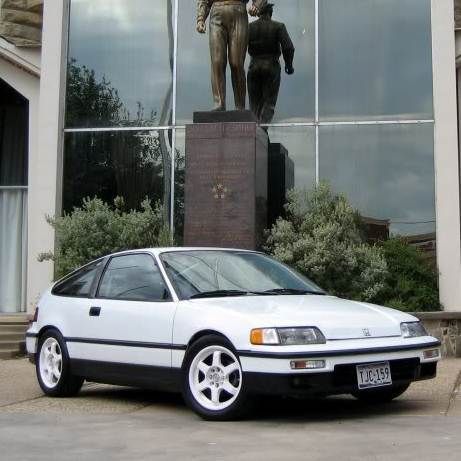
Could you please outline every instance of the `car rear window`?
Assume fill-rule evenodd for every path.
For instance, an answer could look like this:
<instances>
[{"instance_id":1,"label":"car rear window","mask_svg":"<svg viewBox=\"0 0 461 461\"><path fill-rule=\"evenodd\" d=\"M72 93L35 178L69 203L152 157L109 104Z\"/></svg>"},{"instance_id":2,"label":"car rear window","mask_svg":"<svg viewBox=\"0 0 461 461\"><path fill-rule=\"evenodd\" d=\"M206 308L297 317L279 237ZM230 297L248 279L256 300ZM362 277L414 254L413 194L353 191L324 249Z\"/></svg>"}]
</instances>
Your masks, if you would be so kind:
<instances>
[{"instance_id":1,"label":"car rear window","mask_svg":"<svg viewBox=\"0 0 461 461\"><path fill-rule=\"evenodd\" d=\"M92 286L96 276L98 275L104 264L104 260L100 260L83 267L59 283L53 288L52 293L56 295L74 297L87 297L90 295Z\"/></svg>"}]
</instances>

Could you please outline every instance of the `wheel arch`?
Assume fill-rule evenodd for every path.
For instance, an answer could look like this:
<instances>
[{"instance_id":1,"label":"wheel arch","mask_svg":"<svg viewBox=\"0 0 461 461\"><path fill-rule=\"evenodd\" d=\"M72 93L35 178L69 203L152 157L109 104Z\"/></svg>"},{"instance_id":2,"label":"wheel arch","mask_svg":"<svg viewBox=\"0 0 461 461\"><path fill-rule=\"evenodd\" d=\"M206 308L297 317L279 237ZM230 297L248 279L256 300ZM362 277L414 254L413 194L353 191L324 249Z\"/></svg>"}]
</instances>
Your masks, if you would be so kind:
<instances>
[{"instance_id":1,"label":"wheel arch","mask_svg":"<svg viewBox=\"0 0 461 461\"><path fill-rule=\"evenodd\" d=\"M191 347L196 342L202 338L208 336L212 335L214 336L218 336L228 341L234 350L236 349L232 341L223 333L216 330L210 329L204 329L194 334L190 339L187 344L186 349L183 360L181 365L183 367Z\"/></svg>"},{"instance_id":2,"label":"wheel arch","mask_svg":"<svg viewBox=\"0 0 461 461\"><path fill-rule=\"evenodd\" d=\"M50 325L46 325L42 327L41 328L37 334L37 338L38 340L48 331L52 330L56 331L62 336L63 336L61 331L56 326Z\"/></svg>"}]
</instances>

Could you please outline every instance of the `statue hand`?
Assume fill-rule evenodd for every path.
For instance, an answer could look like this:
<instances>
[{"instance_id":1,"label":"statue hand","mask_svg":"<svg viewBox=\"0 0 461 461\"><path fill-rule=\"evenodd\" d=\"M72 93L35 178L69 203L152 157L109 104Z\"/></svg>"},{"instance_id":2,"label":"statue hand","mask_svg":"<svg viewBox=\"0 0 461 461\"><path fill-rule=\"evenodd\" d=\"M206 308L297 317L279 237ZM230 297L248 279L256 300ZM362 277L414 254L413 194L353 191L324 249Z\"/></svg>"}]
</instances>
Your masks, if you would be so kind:
<instances>
[{"instance_id":1,"label":"statue hand","mask_svg":"<svg viewBox=\"0 0 461 461\"><path fill-rule=\"evenodd\" d=\"M289 75L295 74L294 73L294 68L292 67L287 67L289 66L285 67L285 72Z\"/></svg>"},{"instance_id":2,"label":"statue hand","mask_svg":"<svg viewBox=\"0 0 461 461\"><path fill-rule=\"evenodd\" d=\"M254 17L258 16L259 12L259 9L254 5L252 5L249 10L249 14Z\"/></svg>"},{"instance_id":3,"label":"statue hand","mask_svg":"<svg viewBox=\"0 0 461 461\"><path fill-rule=\"evenodd\" d=\"M198 21L197 24L197 29L196 27L198 33L202 34L206 33L206 23L203 21Z\"/></svg>"}]
</instances>

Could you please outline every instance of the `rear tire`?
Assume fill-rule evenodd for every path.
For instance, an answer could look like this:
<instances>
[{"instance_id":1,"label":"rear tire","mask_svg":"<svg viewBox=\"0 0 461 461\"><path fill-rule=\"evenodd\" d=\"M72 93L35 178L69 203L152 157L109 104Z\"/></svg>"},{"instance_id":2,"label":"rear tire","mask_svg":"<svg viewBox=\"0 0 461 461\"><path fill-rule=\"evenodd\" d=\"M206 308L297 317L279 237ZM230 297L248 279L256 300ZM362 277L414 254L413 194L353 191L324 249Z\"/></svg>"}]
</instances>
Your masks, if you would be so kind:
<instances>
[{"instance_id":1,"label":"rear tire","mask_svg":"<svg viewBox=\"0 0 461 461\"><path fill-rule=\"evenodd\" d=\"M235 420L243 417L248 412L248 395L246 391L241 365L237 355L231 343L224 338L216 335L209 335L200 339L193 344L187 354L183 367L183 396L188 406L205 420L218 421Z\"/></svg>"},{"instance_id":2,"label":"rear tire","mask_svg":"<svg viewBox=\"0 0 461 461\"><path fill-rule=\"evenodd\" d=\"M354 392L351 394L358 400L366 403L373 404L387 403L393 400L401 395L406 392L410 385L410 383L402 385L392 386L388 388L382 389L373 389Z\"/></svg>"},{"instance_id":3,"label":"rear tire","mask_svg":"<svg viewBox=\"0 0 461 461\"><path fill-rule=\"evenodd\" d=\"M46 395L54 397L67 397L76 395L80 390L84 382L83 378L72 375L70 369L70 363L68 354L64 339L58 331L53 329L47 331L40 337L37 350L36 371L38 381L41 388Z\"/></svg>"}]
</instances>

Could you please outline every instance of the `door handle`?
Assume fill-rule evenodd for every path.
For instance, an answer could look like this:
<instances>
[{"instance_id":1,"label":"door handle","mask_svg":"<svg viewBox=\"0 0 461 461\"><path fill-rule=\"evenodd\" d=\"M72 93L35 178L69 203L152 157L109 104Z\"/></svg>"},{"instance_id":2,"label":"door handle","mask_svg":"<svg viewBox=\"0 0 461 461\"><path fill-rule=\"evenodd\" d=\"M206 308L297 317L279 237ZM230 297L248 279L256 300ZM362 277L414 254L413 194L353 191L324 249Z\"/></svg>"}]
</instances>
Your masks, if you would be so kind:
<instances>
[{"instance_id":1,"label":"door handle","mask_svg":"<svg viewBox=\"0 0 461 461\"><path fill-rule=\"evenodd\" d=\"M94 306L95 307L91 307L89 311L89 316L92 317L98 317L100 316L101 308L102 307L98 307Z\"/></svg>"}]
</instances>

